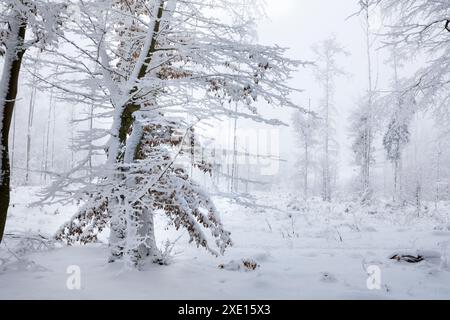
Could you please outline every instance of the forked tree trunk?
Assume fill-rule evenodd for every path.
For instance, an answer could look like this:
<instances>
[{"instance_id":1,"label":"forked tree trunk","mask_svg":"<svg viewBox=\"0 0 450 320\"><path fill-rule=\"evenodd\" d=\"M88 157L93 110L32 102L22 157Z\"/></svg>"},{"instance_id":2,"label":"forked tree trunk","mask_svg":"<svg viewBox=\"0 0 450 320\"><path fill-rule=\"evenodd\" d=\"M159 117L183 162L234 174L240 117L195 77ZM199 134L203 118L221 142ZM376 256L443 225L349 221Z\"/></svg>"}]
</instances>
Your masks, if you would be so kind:
<instances>
[{"instance_id":1,"label":"forked tree trunk","mask_svg":"<svg viewBox=\"0 0 450 320\"><path fill-rule=\"evenodd\" d=\"M7 41L8 45L8 49L6 53L0 90L0 133L1 137L0 142L0 155L1 159L0 178L0 242L2 241L10 200L10 166L8 142L11 123L18 90L18 83L22 59L25 52L23 46L25 37L27 22L19 15L14 23L10 23L10 35Z\"/></svg>"},{"instance_id":2,"label":"forked tree trunk","mask_svg":"<svg viewBox=\"0 0 450 320\"><path fill-rule=\"evenodd\" d=\"M111 217L111 225L109 243L111 249L109 261L113 262L118 259L122 258L126 234L125 228L126 224L125 220L115 204L125 200L117 199L110 201L109 208L109 213ZM156 13L154 24L151 31L151 40L148 48L144 51L146 55L143 62L136 70L135 80L140 80L146 76L148 68L151 63L157 47L157 39L160 29L164 11L164 1L160 0ZM134 101L130 101L123 109L120 115L120 121L118 133L118 142L121 147L127 147L128 134L133 127L134 119L133 113L139 110L140 106L134 103ZM108 158L117 163L123 163L125 155L119 152L118 154L109 154ZM149 238L154 237L153 232L152 219L144 223L149 227L143 228L149 232ZM137 91L137 87L133 87L128 94L131 96ZM123 178L123 174L119 174L114 178L120 180ZM134 146L135 150L139 150L139 146Z\"/></svg>"}]
</instances>

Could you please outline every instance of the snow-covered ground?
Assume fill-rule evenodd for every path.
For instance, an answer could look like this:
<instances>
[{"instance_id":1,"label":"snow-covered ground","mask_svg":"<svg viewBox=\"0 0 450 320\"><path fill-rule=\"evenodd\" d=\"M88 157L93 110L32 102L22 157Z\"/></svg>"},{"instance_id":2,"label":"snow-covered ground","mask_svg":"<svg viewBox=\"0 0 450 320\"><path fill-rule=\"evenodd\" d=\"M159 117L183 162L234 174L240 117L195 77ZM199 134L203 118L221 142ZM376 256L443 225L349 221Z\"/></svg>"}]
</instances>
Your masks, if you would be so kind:
<instances>
[{"instance_id":1,"label":"snow-covered ground","mask_svg":"<svg viewBox=\"0 0 450 320\"><path fill-rule=\"evenodd\" d=\"M324 204L318 201L309 203L307 207L299 203L292 203L292 197L284 192L259 193L256 200L268 208L251 209L229 203L227 199L216 199L216 203L222 213L223 222L232 233L234 245L223 257L215 258L187 243L185 235L175 243L173 261L169 266L149 265L142 271L124 271L121 264L107 264L108 249L104 244L75 247L59 247L13 256L16 241L8 238L0 247L0 299L30 298L35 299L264 299L450 299L450 204L441 203L436 211L433 204L418 215L413 209L395 210L383 204L364 209L351 207L346 203ZM14 189L13 204L7 225L7 233L52 234L75 210L76 206L35 208L25 205L35 200L36 188ZM81 273L81 290L68 290L66 283L69 276L67 269L72 265L79 266ZM183 234L170 229L158 218L158 241L162 244L168 239L173 241ZM367 286L368 272L371 266L380 269L381 289L369 290ZM255 271L233 270L233 262L251 258L260 265ZM424 255L425 261L414 264L389 259L393 254ZM226 265L224 269L218 267L222 264Z\"/></svg>"}]
</instances>

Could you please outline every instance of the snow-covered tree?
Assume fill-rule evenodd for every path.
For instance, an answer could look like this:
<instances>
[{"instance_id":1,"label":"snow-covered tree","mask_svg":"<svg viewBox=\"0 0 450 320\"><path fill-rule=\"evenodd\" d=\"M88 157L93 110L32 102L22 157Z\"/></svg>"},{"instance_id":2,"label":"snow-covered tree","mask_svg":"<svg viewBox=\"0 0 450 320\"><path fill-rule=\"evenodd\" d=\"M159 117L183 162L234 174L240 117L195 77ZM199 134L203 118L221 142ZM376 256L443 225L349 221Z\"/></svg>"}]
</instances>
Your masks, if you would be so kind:
<instances>
[{"instance_id":1,"label":"snow-covered tree","mask_svg":"<svg viewBox=\"0 0 450 320\"><path fill-rule=\"evenodd\" d=\"M360 171L361 186L360 190L362 195L361 200L365 202L370 200L372 192L370 188L370 167L375 163L374 152L375 149L373 143L374 139L373 120L371 116L373 110L367 110L369 106L368 97L365 96L361 98L357 107L353 112L350 119L351 127L351 133L353 140L352 149L355 155L355 163L360 167L361 173Z\"/></svg>"},{"instance_id":2,"label":"snow-covered tree","mask_svg":"<svg viewBox=\"0 0 450 320\"><path fill-rule=\"evenodd\" d=\"M392 118L392 119L385 134L383 138L383 144L386 151L387 159L393 163L394 169L394 200L397 200L397 196L401 193L400 177L401 173L401 164L402 152L405 146L410 140L410 134L408 126L408 122L397 114Z\"/></svg>"},{"instance_id":3,"label":"snow-covered tree","mask_svg":"<svg viewBox=\"0 0 450 320\"><path fill-rule=\"evenodd\" d=\"M319 115L322 119L321 127L323 152L322 158L320 162L322 174L322 197L324 201L331 201L332 195L332 180L333 180L331 168L336 165L336 157L339 151L339 146L335 136L336 134L334 121L334 117L336 109L334 105L334 96L335 82L336 78L346 74L339 66L337 60L339 56L346 56L350 54L337 42L335 35L332 37L318 44L313 47L316 57L316 62L315 75L317 80L323 89L323 96L320 102L318 111Z\"/></svg>"},{"instance_id":4,"label":"snow-covered tree","mask_svg":"<svg viewBox=\"0 0 450 320\"><path fill-rule=\"evenodd\" d=\"M374 4L378 5L384 15L386 28L384 42L388 45L393 46L400 50L405 51L408 58L417 58L426 61L403 86L403 90L414 97L419 107L431 109L435 111L440 121L449 121L450 115L448 107L450 100L450 47L450 1L418 0L372 0Z\"/></svg>"},{"instance_id":5,"label":"snow-covered tree","mask_svg":"<svg viewBox=\"0 0 450 320\"><path fill-rule=\"evenodd\" d=\"M374 102L376 97L376 93L374 89L373 73L372 50L374 43L374 39L371 28L371 20L373 4L371 0L360 0L359 3L361 9L360 13L363 18L364 33L366 42L367 66L367 71L368 82L367 91L364 96L360 99L359 104L357 108L352 115L352 133L354 137L353 150L356 157L356 163L360 166L361 192L361 198L362 202L369 201L372 195L371 178L371 168L375 160L373 153L375 149L374 146L374 134L376 113L374 109Z\"/></svg>"},{"instance_id":6,"label":"snow-covered tree","mask_svg":"<svg viewBox=\"0 0 450 320\"><path fill-rule=\"evenodd\" d=\"M393 150L387 150L394 158L401 157L402 146L407 142L408 128L412 115L423 110L434 112L436 122L447 127L450 123L450 115L448 107L450 99L450 63L448 57L450 53L450 2L446 1L414 0L371 0L368 5L379 8L384 20L384 28L382 32L384 45L390 49L392 53L391 61L396 65L403 63L408 63L421 66L415 70L413 75L405 79L399 79L396 66L394 66L395 80L391 91L382 97L383 102L391 102L390 125L385 137L385 142L392 142L387 146ZM391 159L394 164L394 184L398 184L400 163L397 163L395 159ZM419 180L415 184L420 185Z\"/></svg>"},{"instance_id":7,"label":"snow-covered tree","mask_svg":"<svg viewBox=\"0 0 450 320\"><path fill-rule=\"evenodd\" d=\"M316 158L313 156L319 143L318 137L319 120L316 114L312 113L311 108L311 101L309 101L308 113L301 111L296 111L293 115L292 120L293 128L296 134L301 151L301 154L296 164L300 169L300 174L303 186L303 195L306 201L309 196L310 178L312 169L316 166Z\"/></svg>"},{"instance_id":8,"label":"snow-covered tree","mask_svg":"<svg viewBox=\"0 0 450 320\"><path fill-rule=\"evenodd\" d=\"M402 66L401 58L402 54L397 47L392 47L389 61L392 66L393 72L392 89L392 93L389 93L387 97L381 97L378 103L385 104L383 108L388 115L388 126L384 134L383 141L383 145L386 152L387 159L392 163L394 173L393 177L394 185L393 200L402 202L403 198L402 193L402 184L401 180L402 172L402 154L404 149L410 140L410 125L414 111L415 103L402 93L401 88L401 80L399 74L399 70Z\"/></svg>"},{"instance_id":9,"label":"snow-covered tree","mask_svg":"<svg viewBox=\"0 0 450 320\"><path fill-rule=\"evenodd\" d=\"M108 224L110 229L111 262L121 258L130 266L139 266L149 256L155 261L159 261L159 251L154 240L153 216L157 210L162 210L176 227L186 228L193 242L214 254L221 254L231 243L228 233L223 227L211 200L189 176L188 171L180 167L193 128L197 122L212 118L231 117L243 117L274 125L280 124L279 120L262 118L255 106L256 101L262 100L274 106L294 106L288 97L292 89L284 83L298 63L285 58L283 48L258 45L250 42L247 35L253 33L252 22L226 18L236 14L231 0L202 0L194 2L182 0L102 0L77 2L79 16L68 25L61 44L70 48L70 53L55 52L59 61L59 72L72 75L65 85L47 81L48 86L59 88L71 100L96 105L96 117L110 119L112 123L109 129L97 129L83 134L83 140L79 148L100 154L105 150L105 162L93 168L90 178L80 174L90 171L88 157L70 172L60 177L48 191L44 203L57 193L64 193L85 202L84 206L70 222L62 228L57 237L70 243L95 241L97 233ZM240 102L246 109L233 112L226 104ZM213 248L203 229L209 229L218 249ZM192 124L183 120L187 113L195 120ZM209 165L204 161L199 166L208 172ZM109 142L101 144L106 137Z\"/></svg>"},{"instance_id":10,"label":"snow-covered tree","mask_svg":"<svg viewBox=\"0 0 450 320\"><path fill-rule=\"evenodd\" d=\"M1 161L0 174L0 241L2 240L10 199L10 170L9 149L8 145L9 133L19 86L18 82L24 54L28 48L35 47L42 49L46 46L55 44L56 34L61 25L61 13L66 5L55 1L33 0L1 0L0 5L0 54L3 58L3 69L0 84L0 154Z\"/></svg>"}]
</instances>

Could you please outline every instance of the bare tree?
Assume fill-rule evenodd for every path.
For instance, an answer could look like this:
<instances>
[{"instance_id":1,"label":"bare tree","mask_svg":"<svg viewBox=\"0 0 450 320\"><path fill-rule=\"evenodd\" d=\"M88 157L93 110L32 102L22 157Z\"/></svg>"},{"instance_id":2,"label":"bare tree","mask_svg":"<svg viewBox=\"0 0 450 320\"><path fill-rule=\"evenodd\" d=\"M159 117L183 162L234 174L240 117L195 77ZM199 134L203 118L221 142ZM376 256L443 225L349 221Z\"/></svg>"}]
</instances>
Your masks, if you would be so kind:
<instances>
[{"instance_id":1,"label":"bare tree","mask_svg":"<svg viewBox=\"0 0 450 320\"><path fill-rule=\"evenodd\" d=\"M372 58L372 48L375 40L372 33L371 26L371 16L374 3L370 0L360 0L359 2L361 9L359 13L362 17L364 30L367 60L367 75L368 79L367 92L360 100L356 110L352 113L352 128L354 139L353 146L356 162L360 167L361 191L361 201L364 202L370 201L373 192L371 184L371 172L372 166L375 160L373 153L375 149L374 146L374 140L375 118L374 103L376 96L376 92L374 88Z\"/></svg>"},{"instance_id":2,"label":"bare tree","mask_svg":"<svg viewBox=\"0 0 450 320\"><path fill-rule=\"evenodd\" d=\"M310 172L315 164L316 160L313 156L319 143L318 137L319 120L316 114L311 111L311 99L309 99L308 112L298 111L294 113L292 121L293 123L293 127L297 136L303 153L297 163L300 170L300 175L302 176L303 186L303 195L305 200L309 199Z\"/></svg>"},{"instance_id":3,"label":"bare tree","mask_svg":"<svg viewBox=\"0 0 450 320\"><path fill-rule=\"evenodd\" d=\"M339 66L337 60L338 56L348 56L349 54L337 41L335 35L320 43L313 47L316 57L316 64L315 73L316 77L323 89L323 96L320 103L318 113L322 119L321 128L323 135L322 147L323 145L323 155L321 160L322 182L322 197L324 201L331 201L332 195L332 172L331 168L335 162L339 147L335 137L336 133L333 118L335 111L334 103L333 99L335 86L335 79L339 76L345 75L345 72Z\"/></svg>"},{"instance_id":4,"label":"bare tree","mask_svg":"<svg viewBox=\"0 0 450 320\"><path fill-rule=\"evenodd\" d=\"M31 84L31 93L29 103L28 115L27 126L26 152L26 165L25 180L25 184L28 185L30 181L29 182L30 176L30 165L31 155L32 137L32 133L34 118L36 100L37 90L37 80L36 76L38 68L38 62L34 63L34 67ZM39 53L38 56L39 58Z\"/></svg>"}]
</instances>

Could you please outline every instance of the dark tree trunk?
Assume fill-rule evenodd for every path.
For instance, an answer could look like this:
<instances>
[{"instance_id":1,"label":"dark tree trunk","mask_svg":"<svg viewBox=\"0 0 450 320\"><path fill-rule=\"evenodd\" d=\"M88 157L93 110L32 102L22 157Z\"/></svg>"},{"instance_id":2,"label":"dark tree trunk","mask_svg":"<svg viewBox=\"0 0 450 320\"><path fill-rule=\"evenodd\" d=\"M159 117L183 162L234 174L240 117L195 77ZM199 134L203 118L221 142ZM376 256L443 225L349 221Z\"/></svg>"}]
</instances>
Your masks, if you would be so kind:
<instances>
[{"instance_id":1,"label":"dark tree trunk","mask_svg":"<svg viewBox=\"0 0 450 320\"><path fill-rule=\"evenodd\" d=\"M15 47L7 49L3 73L10 73L3 75L3 79L8 79L5 84L7 90L3 104L0 108L3 112L2 122L0 136L1 134L0 145L1 162L0 179L0 242L2 241L6 222L7 214L10 202L10 167L8 141L11 122L18 90L18 83L22 59L25 52L23 47L26 30L26 21L18 17L18 26L15 31L13 27L10 36L16 38L10 42L15 44Z\"/></svg>"}]
</instances>

